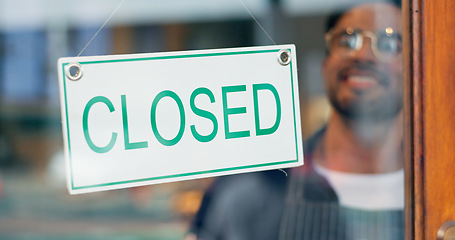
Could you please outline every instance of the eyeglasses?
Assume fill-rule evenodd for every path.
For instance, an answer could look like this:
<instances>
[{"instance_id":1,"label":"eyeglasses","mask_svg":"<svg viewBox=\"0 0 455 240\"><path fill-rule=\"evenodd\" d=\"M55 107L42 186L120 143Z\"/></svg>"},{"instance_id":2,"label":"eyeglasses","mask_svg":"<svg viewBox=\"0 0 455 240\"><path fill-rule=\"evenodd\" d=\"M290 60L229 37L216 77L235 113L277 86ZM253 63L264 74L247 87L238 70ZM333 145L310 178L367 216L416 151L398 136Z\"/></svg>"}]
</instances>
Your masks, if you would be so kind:
<instances>
[{"instance_id":1,"label":"eyeglasses","mask_svg":"<svg viewBox=\"0 0 455 240\"><path fill-rule=\"evenodd\" d=\"M365 31L349 27L342 31L330 31L325 36L327 47L330 53L336 54L341 57L349 57L353 55L362 48L365 37L371 38L371 46L373 54L379 59L384 60L389 60L402 52L402 39L401 34L395 33L393 29L389 27L382 31L377 32Z\"/></svg>"}]
</instances>

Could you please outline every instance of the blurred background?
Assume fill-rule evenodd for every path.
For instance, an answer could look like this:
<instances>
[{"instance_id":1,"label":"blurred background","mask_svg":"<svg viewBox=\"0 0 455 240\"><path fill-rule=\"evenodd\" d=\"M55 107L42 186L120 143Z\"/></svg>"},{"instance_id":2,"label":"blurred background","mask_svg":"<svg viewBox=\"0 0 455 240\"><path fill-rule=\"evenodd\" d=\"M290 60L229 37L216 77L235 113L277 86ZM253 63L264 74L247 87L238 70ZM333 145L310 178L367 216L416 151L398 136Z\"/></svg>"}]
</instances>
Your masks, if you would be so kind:
<instances>
[{"instance_id":1,"label":"blurred background","mask_svg":"<svg viewBox=\"0 0 455 240\"><path fill-rule=\"evenodd\" d=\"M198 180L71 196L66 189L57 72L57 58L69 56L77 56L84 47L122 1L118 0L0 0L0 239L161 239L183 239L190 221L197 210L204 190L210 183L211 179ZM361 1L357 0L130 0L126 0L80 56L115 54L146 53L169 51L268 45L274 45L249 13L253 15L276 44L295 43L298 53L298 70L302 108L303 133L306 137L322 125L328 110L321 83L320 64L325 55L323 36L326 15L338 7Z\"/></svg>"}]
</instances>

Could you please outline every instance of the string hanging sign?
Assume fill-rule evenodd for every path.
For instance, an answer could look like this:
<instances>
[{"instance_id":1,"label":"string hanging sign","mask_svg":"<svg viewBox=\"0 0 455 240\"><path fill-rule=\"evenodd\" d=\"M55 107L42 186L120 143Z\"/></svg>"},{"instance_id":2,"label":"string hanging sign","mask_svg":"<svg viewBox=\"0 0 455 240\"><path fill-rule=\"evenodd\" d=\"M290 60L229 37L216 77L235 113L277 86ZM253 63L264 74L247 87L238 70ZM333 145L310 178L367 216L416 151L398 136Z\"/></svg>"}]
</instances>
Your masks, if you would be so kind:
<instances>
[{"instance_id":1,"label":"string hanging sign","mask_svg":"<svg viewBox=\"0 0 455 240\"><path fill-rule=\"evenodd\" d=\"M161 183L248 172L302 166L303 158L295 45L277 45L250 12L242 0L239 1L275 46L141 54L79 57L126 0L122 0L109 17L76 57L62 58L58 60L58 68L68 188L71 194L84 193Z\"/></svg>"}]
</instances>

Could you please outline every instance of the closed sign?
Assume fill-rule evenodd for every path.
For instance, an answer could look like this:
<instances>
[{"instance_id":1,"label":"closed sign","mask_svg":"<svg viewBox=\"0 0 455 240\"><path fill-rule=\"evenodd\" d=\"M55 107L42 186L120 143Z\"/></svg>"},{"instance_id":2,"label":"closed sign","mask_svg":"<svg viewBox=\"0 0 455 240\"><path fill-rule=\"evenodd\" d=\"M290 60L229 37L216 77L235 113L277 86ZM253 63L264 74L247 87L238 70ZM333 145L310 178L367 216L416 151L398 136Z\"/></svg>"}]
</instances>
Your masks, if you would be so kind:
<instances>
[{"instance_id":1,"label":"closed sign","mask_svg":"<svg viewBox=\"0 0 455 240\"><path fill-rule=\"evenodd\" d=\"M74 194L223 175L298 166L303 164L296 57L294 45L274 46L126 55L61 58L58 63L62 116L69 192Z\"/></svg>"}]
</instances>

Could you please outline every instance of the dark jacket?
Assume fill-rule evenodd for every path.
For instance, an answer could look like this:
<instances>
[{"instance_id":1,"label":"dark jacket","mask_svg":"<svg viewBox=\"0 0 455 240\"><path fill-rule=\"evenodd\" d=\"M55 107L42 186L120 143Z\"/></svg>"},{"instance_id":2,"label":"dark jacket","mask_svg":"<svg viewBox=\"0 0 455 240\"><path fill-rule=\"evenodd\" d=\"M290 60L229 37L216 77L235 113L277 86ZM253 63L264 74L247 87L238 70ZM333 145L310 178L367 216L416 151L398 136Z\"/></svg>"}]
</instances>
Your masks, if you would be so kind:
<instances>
[{"instance_id":1,"label":"dark jacket","mask_svg":"<svg viewBox=\"0 0 455 240\"><path fill-rule=\"evenodd\" d=\"M205 195L200 208L189 231L195 233L201 240L257 240L298 239L320 240L369 239L403 239L403 211L369 211L343 208L338 203L338 197L325 178L316 173L312 166L312 154L316 145L324 133L324 129L317 133L305 143L304 166L292 169L286 169L287 175L281 171L277 170L219 177Z\"/></svg>"}]
</instances>

